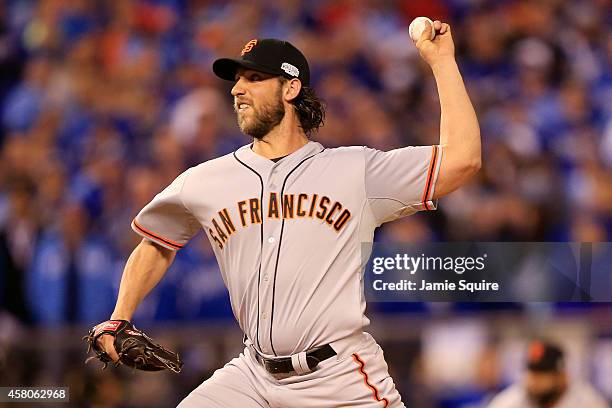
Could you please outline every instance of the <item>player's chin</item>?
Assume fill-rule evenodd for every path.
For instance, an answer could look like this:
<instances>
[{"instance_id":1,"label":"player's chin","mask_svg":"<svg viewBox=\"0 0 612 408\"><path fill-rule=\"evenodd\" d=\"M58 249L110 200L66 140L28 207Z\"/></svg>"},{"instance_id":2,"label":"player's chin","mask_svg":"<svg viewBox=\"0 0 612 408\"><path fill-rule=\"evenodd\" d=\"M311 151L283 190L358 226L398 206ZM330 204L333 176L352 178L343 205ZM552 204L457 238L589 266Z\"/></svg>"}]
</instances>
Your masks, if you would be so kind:
<instances>
[{"instance_id":1,"label":"player's chin","mask_svg":"<svg viewBox=\"0 0 612 408\"><path fill-rule=\"evenodd\" d=\"M243 133L247 135L251 135L253 132L253 127L251 123L245 118L240 118L239 116L238 121L238 125L240 129Z\"/></svg>"},{"instance_id":2,"label":"player's chin","mask_svg":"<svg viewBox=\"0 0 612 408\"><path fill-rule=\"evenodd\" d=\"M237 118L237 123L240 128L240 129L244 131L244 128L248 127L248 122L246 118L243 114L239 113L237 113L236 120Z\"/></svg>"},{"instance_id":3,"label":"player's chin","mask_svg":"<svg viewBox=\"0 0 612 408\"><path fill-rule=\"evenodd\" d=\"M259 140L263 139L268 132L268 130L259 126L255 123L250 123L244 122L238 124L242 133L249 136Z\"/></svg>"}]
</instances>

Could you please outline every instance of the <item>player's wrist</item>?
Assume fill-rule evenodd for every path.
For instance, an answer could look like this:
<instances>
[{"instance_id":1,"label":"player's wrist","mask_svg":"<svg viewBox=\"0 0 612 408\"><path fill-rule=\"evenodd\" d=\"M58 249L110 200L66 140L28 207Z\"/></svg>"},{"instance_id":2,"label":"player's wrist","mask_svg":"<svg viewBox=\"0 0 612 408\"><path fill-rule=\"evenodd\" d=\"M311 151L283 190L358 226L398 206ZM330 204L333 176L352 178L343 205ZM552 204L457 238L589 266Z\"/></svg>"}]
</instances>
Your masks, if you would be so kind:
<instances>
[{"instance_id":1,"label":"player's wrist","mask_svg":"<svg viewBox=\"0 0 612 408\"><path fill-rule=\"evenodd\" d=\"M454 55L450 55L446 56L442 56L437 58L430 63L430 66L435 76L445 70L450 68L454 69L458 69L458 67Z\"/></svg>"},{"instance_id":2,"label":"player's wrist","mask_svg":"<svg viewBox=\"0 0 612 408\"><path fill-rule=\"evenodd\" d=\"M109 320L124 320L130 322L132 315L121 311L116 311L114 312L113 312Z\"/></svg>"}]
</instances>

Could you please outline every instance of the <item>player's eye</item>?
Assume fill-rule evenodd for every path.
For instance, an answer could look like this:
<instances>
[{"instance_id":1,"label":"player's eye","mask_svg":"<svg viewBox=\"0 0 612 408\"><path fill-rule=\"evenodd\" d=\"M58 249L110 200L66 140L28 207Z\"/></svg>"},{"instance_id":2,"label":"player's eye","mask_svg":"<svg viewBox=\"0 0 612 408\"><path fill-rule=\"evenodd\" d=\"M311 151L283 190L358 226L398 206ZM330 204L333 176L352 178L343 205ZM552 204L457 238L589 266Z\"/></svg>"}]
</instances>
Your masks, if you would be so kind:
<instances>
[{"instance_id":1,"label":"player's eye","mask_svg":"<svg viewBox=\"0 0 612 408\"><path fill-rule=\"evenodd\" d=\"M262 79L260 75L256 74L251 74L253 75L250 75L249 79L252 81L260 81Z\"/></svg>"}]
</instances>

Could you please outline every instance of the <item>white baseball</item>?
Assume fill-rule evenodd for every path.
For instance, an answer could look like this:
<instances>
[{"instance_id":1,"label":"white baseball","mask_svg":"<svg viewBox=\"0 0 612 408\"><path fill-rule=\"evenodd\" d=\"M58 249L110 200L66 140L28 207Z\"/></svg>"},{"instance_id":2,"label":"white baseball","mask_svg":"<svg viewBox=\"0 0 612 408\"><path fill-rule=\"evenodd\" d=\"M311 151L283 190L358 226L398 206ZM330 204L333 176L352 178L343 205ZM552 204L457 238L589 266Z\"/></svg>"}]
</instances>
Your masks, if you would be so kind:
<instances>
[{"instance_id":1,"label":"white baseball","mask_svg":"<svg viewBox=\"0 0 612 408\"><path fill-rule=\"evenodd\" d=\"M409 34L412 39L415 43L419 40L422 34L426 27L426 22L428 22L432 27L431 37L430 40L433 40L435 36L435 31L433 28L433 21L426 17L421 16L416 18L410 23L409 28Z\"/></svg>"}]
</instances>

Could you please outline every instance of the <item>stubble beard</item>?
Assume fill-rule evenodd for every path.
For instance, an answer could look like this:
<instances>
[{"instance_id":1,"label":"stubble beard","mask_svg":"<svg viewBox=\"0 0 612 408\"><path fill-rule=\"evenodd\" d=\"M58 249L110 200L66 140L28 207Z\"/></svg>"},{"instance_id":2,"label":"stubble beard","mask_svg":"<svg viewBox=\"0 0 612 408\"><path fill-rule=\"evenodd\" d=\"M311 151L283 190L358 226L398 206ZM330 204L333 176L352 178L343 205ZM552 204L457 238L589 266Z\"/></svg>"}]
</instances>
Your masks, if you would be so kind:
<instances>
[{"instance_id":1,"label":"stubble beard","mask_svg":"<svg viewBox=\"0 0 612 408\"><path fill-rule=\"evenodd\" d=\"M281 91L279 88L275 101L261 106L262 107L256 111L253 107L252 117L250 120L238 113L237 114L237 122L242 132L256 139L260 140L265 136L273 129L280 124L285 115L285 109L281 99Z\"/></svg>"},{"instance_id":2,"label":"stubble beard","mask_svg":"<svg viewBox=\"0 0 612 408\"><path fill-rule=\"evenodd\" d=\"M548 392L540 394L535 394L528 392L528 396L535 405L541 408L545 408L558 401L561 397L564 391L562 387L556 387L556 388L548 391Z\"/></svg>"}]
</instances>

